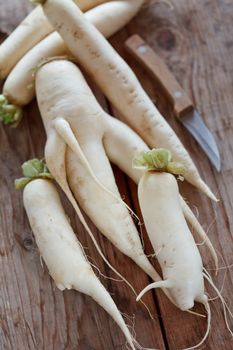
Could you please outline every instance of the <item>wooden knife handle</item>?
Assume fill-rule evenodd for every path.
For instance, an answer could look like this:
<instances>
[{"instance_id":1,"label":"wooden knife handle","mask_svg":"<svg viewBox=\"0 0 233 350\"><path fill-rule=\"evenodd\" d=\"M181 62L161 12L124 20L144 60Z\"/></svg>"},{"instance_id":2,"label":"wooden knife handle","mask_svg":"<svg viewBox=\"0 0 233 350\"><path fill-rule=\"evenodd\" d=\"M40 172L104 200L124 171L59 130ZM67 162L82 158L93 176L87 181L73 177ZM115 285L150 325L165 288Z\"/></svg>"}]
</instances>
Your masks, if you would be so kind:
<instances>
[{"instance_id":1,"label":"wooden knife handle","mask_svg":"<svg viewBox=\"0 0 233 350\"><path fill-rule=\"evenodd\" d=\"M133 35L125 42L125 46L128 52L131 53L134 58L148 71L163 88L174 106L174 110L176 117L180 117L186 112L193 109L193 103L184 91L175 78L167 66L162 60L146 42L138 35Z\"/></svg>"}]
</instances>

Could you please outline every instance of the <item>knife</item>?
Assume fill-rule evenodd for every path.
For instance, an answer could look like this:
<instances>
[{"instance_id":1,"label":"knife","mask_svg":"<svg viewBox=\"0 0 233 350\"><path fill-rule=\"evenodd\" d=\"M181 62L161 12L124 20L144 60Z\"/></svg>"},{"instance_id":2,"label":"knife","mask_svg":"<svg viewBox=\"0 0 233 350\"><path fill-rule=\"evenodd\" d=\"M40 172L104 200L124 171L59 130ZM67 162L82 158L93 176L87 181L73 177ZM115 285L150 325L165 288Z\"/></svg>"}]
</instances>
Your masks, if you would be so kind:
<instances>
[{"instance_id":1,"label":"knife","mask_svg":"<svg viewBox=\"0 0 233 350\"><path fill-rule=\"evenodd\" d=\"M196 140L208 157L212 164L213 164L217 171L220 171L221 165L220 157L218 147L212 134L203 121L200 115L195 109L191 100L179 84L174 76L166 65L150 46L138 35L133 35L125 42L125 46L128 52L146 69L165 91L169 99L173 105L175 115L182 124L183 124Z\"/></svg>"}]
</instances>

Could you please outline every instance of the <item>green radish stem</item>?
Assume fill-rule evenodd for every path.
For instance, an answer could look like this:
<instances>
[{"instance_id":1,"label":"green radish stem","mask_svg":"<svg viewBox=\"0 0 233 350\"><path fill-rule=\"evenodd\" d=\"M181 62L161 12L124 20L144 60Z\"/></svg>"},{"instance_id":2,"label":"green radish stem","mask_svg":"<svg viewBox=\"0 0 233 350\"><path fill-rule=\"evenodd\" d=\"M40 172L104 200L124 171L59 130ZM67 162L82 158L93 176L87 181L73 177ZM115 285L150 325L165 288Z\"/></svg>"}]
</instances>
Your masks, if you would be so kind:
<instances>
[{"instance_id":1,"label":"green radish stem","mask_svg":"<svg viewBox=\"0 0 233 350\"><path fill-rule=\"evenodd\" d=\"M143 151L135 155L135 156L132 163L133 167L133 168L147 171L151 171L166 172L176 175L184 176L186 169L184 165L178 162L173 162L172 159L172 154L169 150L162 148L156 148L158 149L153 148L152 150L147 151Z\"/></svg>"},{"instance_id":2,"label":"green radish stem","mask_svg":"<svg viewBox=\"0 0 233 350\"><path fill-rule=\"evenodd\" d=\"M17 179L15 181L15 187L17 190L24 189L27 184L33 180L38 179L52 179L52 176L49 171L47 166L43 160L33 159L30 160L22 164L22 171L24 176L23 178Z\"/></svg>"},{"instance_id":3,"label":"green radish stem","mask_svg":"<svg viewBox=\"0 0 233 350\"><path fill-rule=\"evenodd\" d=\"M46 0L30 0L30 2L36 5L40 5L44 4Z\"/></svg>"},{"instance_id":4,"label":"green radish stem","mask_svg":"<svg viewBox=\"0 0 233 350\"><path fill-rule=\"evenodd\" d=\"M22 109L19 107L8 102L8 98L3 95L0 95L0 120L3 124L7 125L11 125L13 127L17 127L17 126L22 118Z\"/></svg>"}]
</instances>

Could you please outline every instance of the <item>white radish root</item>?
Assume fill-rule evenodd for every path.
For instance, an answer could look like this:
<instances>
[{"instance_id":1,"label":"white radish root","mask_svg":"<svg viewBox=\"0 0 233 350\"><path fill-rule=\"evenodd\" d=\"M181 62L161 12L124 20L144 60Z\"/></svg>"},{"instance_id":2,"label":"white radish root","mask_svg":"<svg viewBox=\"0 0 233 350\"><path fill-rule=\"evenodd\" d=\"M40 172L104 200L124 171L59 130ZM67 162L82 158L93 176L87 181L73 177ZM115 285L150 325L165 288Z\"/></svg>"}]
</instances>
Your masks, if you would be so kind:
<instances>
[{"instance_id":1,"label":"white radish root","mask_svg":"<svg viewBox=\"0 0 233 350\"><path fill-rule=\"evenodd\" d=\"M9 103L13 104L19 107L22 107L30 102L35 97L34 78L34 72L40 63L51 57L54 57L66 55L71 55L64 42L58 33L54 32L40 42L28 52L22 58L13 69L6 80L3 86L3 95L8 99ZM86 12L85 17L107 38L115 33L127 24L136 13L138 7L132 5L132 1L123 0L121 1L112 1L98 6Z\"/></svg>"},{"instance_id":2,"label":"white radish root","mask_svg":"<svg viewBox=\"0 0 233 350\"><path fill-rule=\"evenodd\" d=\"M74 289L91 297L111 316L121 329L126 338L131 349L136 349L135 342L128 329L119 311L110 295L94 273L86 257L80 244L69 223L61 203L55 187L50 181L38 179L31 182L25 187L23 196L25 209L41 255L48 269L51 276L60 290L69 289Z\"/></svg>"},{"instance_id":3,"label":"white radish root","mask_svg":"<svg viewBox=\"0 0 233 350\"><path fill-rule=\"evenodd\" d=\"M169 289L174 300L181 310L186 310L191 309L194 305L194 301L202 302L205 298L204 289L204 283L202 271L203 269L202 261L198 250L184 218L180 203L178 188L176 180L172 174L165 173L148 172L144 174L139 183L138 192L140 206L148 234L155 252L161 248L157 258L160 264L163 274L164 283Z\"/></svg>"},{"instance_id":4,"label":"white radish root","mask_svg":"<svg viewBox=\"0 0 233 350\"><path fill-rule=\"evenodd\" d=\"M43 13L42 7L38 6L30 13L1 45L0 48L0 80L4 79L9 73L16 64L23 56L24 54L45 37L53 31L53 27L52 27ZM103 0L75 0L75 1L82 11L85 11L105 1Z\"/></svg>"},{"instance_id":5,"label":"white radish root","mask_svg":"<svg viewBox=\"0 0 233 350\"><path fill-rule=\"evenodd\" d=\"M151 147L163 147L172 151L174 156L175 161L182 162L187 170L185 174L185 179L195 186L214 200L217 199L201 178L196 167L182 144L174 132L158 111L139 83L135 75L130 68L112 47L96 29L93 25L87 21L81 11L73 4L71 0L48 0L42 1L45 15L63 38L70 51L76 58L81 65L85 68L116 108L118 108L127 122L146 142Z\"/></svg>"},{"instance_id":6,"label":"white radish root","mask_svg":"<svg viewBox=\"0 0 233 350\"><path fill-rule=\"evenodd\" d=\"M62 55L67 55L68 51L63 41L59 35L55 32L48 36L40 42L23 56L21 60L15 66L8 76L3 86L2 93L7 99L11 103L21 108L30 102L35 96L35 89L34 84L35 76L35 72L40 63L49 58Z\"/></svg>"},{"instance_id":7,"label":"white radish root","mask_svg":"<svg viewBox=\"0 0 233 350\"><path fill-rule=\"evenodd\" d=\"M209 334L211 323L211 313L207 297L204 286L204 278L206 278L217 293L221 301L223 306L225 322L228 330L232 334L226 315L226 309L232 318L232 313L209 275L207 275L203 266L201 257L197 247L186 223L182 209L182 202L180 199L177 182L174 176L170 174L151 170L146 172L140 180L138 190L139 202L146 228L154 250L159 252L156 256L162 270L163 280L149 285L138 295L137 300L140 300L145 293L154 288L167 288L174 302L181 310L186 311L190 310L194 305L195 301L204 304L208 316L206 333L200 343L187 349L194 349L202 345ZM156 160L161 161L163 155L160 154Z\"/></svg>"},{"instance_id":8,"label":"white radish root","mask_svg":"<svg viewBox=\"0 0 233 350\"><path fill-rule=\"evenodd\" d=\"M219 268L218 265L218 257L214 248L209 238L197 219L188 205L182 197L180 197L181 205L183 212L184 215L188 223L193 227L195 231L203 241L205 245L206 245L210 252L212 257L215 264L216 272L217 273Z\"/></svg>"},{"instance_id":9,"label":"white radish root","mask_svg":"<svg viewBox=\"0 0 233 350\"><path fill-rule=\"evenodd\" d=\"M165 173L146 172L140 180L138 191L140 206L148 234L153 247L155 251L161 248L157 258L161 267L163 276L163 280L149 285L141 292L137 298L138 301L148 291L153 288L168 288L171 296L179 308L184 311L190 310L194 305L195 301L202 303L205 307L208 315L207 328L206 332L200 343L187 349L194 349L202 345L208 336L210 329L211 315L207 297L204 291L203 267L201 257L191 234L185 221L180 204L178 188L176 180L172 174Z\"/></svg>"}]
</instances>

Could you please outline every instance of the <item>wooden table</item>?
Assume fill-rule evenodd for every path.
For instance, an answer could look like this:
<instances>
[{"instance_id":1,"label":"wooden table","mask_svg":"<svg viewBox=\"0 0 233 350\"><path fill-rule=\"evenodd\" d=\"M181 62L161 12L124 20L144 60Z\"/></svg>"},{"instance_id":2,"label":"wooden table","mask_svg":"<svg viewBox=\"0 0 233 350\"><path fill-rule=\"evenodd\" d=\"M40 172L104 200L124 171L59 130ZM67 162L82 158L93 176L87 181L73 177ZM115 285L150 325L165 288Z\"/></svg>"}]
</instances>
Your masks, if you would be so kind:
<instances>
[{"instance_id":1,"label":"wooden table","mask_svg":"<svg viewBox=\"0 0 233 350\"><path fill-rule=\"evenodd\" d=\"M220 266L232 264L233 241L231 232L233 225L233 64L233 0L170 0L173 10L163 3L158 4L142 10L138 16L123 30L112 38L111 42L127 60L133 68L147 91L174 128L197 163L203 177L221 200L217 205L187 184L182 184L181 191L199 217L220 255ZM20 176L20 166L24 161L33 157L42 157L45 137L36 102L32 102L25 110L25 117L17 129L0 126L0 201L1 205L0 218L0 344L1 350L31 350L35 349L58 350L113 350L122 349L125 340L119 329L105 312L89 298L73 291L59 292L51 280L45 267L41 266L40 258L22 205L22 194L14 189L13 180ZM220 174L215 171L196 143L180 124L173 117L170 109L151 79L137 64L125 54L122 43L132 33L138 33L149 42L167 63L185 89L191 96L209 127L214 134L220 148L222 159L222 170ZM204 334L206 327L206 320L177 310L160 291L148 293L144 299L156 319L152 320L141 305L135 303L135 298L124 284L101 278L102 281L112 295L120 310L133 318L127 322L134 325L138 341L145 347L164 349L181 349L198 343ZM102 248L113 265L140 291L150 281L135 264L116 250L90 223ZM229 350L233 348L232 339L225 326L221 303L217 300L211 303L212 317L212 330L204 348L214 350L220 349ZM27 0L0 0L0 26L2 39L14 28L30 9ZM103 273L108 276L115 277L98 256L90 240L77 219L71 207L63 197L66 209L80 240ZM120 170L114 167L115 174L122 194L135 211L139 213L136 195L136 187ZM226 279L222 293L228 303L232 308L232 269L226 271ZM200 247L205 265L209 270L214 266L205 247ZM95 88L96 93L108 110L115 112L99 91ZM215 280L216 285L221 288L225 270L221 270ZM147 237L145 238L146 252L152 253ZM215 296L214 291L206 285L210 295ZM196 311L205 312L201 306L196 306Z\"/></svg>"}]
</instances>

